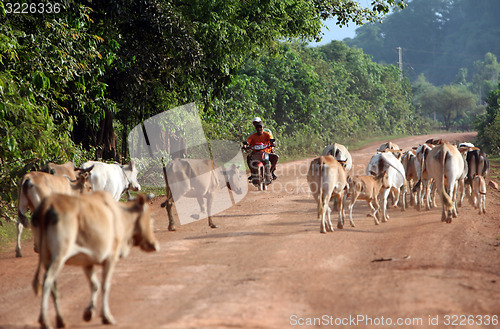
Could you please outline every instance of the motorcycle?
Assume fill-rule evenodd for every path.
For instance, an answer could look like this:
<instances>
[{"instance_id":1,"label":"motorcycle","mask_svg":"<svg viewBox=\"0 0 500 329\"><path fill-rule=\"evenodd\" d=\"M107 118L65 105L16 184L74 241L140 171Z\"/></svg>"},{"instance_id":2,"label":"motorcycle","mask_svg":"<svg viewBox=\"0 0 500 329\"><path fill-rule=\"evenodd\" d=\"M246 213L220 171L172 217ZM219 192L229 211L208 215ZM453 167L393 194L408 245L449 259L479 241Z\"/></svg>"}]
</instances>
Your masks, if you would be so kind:
<instances>
[{"instance_id":1,"label":"motorcycle","mask_svg":"<svg viewBox=\"0 0 500 329\"><path fill-rule=\"evenodd\" d=\"M254 186L258 187L259 191L267 190L267 186L272 182L272 179L270 169L271 165L269 159L269 155L265 150L273 147L274 139L271 139L271 145L266 145L262 143L258 143L250 147L246 141L243 142L243 149L247 151L247 152L251 152L249 164L250 166L251 175L249 179Z\"/></svg>"}]
</instances>

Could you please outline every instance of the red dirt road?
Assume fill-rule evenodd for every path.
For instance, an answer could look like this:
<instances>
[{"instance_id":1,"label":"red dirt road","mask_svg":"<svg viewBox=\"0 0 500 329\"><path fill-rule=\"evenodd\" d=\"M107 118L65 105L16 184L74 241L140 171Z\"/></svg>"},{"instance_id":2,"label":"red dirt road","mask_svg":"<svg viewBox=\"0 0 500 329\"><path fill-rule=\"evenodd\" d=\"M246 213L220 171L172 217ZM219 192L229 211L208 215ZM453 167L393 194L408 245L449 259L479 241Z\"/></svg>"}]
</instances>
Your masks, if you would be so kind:
<instances>
[{"instance_id":1,"label":"red dirt road","mask_svg":"<svg viewBox=\"0 0 500 329\"><path fill-rule=\"evenodd\" d=\"M377 226L366 215L368 209L364 202L357 202L354 211L355 229L346 222L345 229L326 234L319 234L319 223L316 219L316 205L309 193L305 176L308 160L279 164L279 180L273 183L268 192L259 192L252 186L242 202L213 218L219 229L210 229L205 220L178 227L178 232L167 232L166 212L160 205L162 198L154 200L155 233L161 244L161 252L146 255L136 248L128 258L120 261L113 277L110 301L111 310L118 323L111 328L314 328L500 328L500 193L488 187L487 214L480 217L467 200L451 224L441 222L441 208L425 211L389 209L390 221ZM10 252L0 254L0 328L39 328L37 321L41 302L33 293L31 286L38 258L32 250L32 241L23 244L24 258L15 259L14 246ZM89 300L89 287L80 268L64 267L58 281L63 313L70 328L108 328L97 318L88 323L82 320L83 311ZM380 143L352 152L355 172L363 172L366 165ZM432 135L393 140L404 149L422 143ZM451 141L463 141L472 139L473 134L452 134L445 137ZM395 258L393 261L371 262L382 258ZM54 314L52 302L49 309Z\"/></svg>"}]
</instances>

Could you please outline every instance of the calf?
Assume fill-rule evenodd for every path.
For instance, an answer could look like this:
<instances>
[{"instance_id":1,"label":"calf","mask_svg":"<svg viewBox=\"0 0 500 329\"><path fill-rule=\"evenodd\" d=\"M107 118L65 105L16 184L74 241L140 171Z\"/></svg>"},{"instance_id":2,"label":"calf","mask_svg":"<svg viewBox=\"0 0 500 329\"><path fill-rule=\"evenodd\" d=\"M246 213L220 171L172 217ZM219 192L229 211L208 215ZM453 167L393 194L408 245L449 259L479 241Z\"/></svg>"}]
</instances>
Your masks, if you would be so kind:
<instances>
[{"instance_id":1,"label":"calf","mask_svg":"<svg viewBox=\"0 0 500 329\"><path fill-rule=\"evenodd\" d=\"M25 214L29 209L32 213L42 200L42 199L54 193L60 193L64 194L75 195L90 191L91 187L88 178L88 173L80 174L75 181L71 181L66 177L56 176L43 172L31 172L24 175L18 186L18 210L17 233L16 257L22 257L21 246L21 236L24 226L30 226ZM35 250L37 250L37 242L35 238Z\"/></svg>"},{"instance_id":2,"label":"calf","mask_svg":"<svg viewBox=\"0 0 500 329\"><path fill-rule=\"evenodd\" d=\"M338 228L343 228L344 218L343 219L344 205L344 191L347 186L347 179L345 170L340 162L336 160L332 155L322 156L313 160L310 165L307 175L308 184L313 195L318 204L318 219L321 220L320 233L332 232L334 230L330 218L330 209L328 203L332 197L336 197L339 213Z\"/></svg>"},{"instance_id":3,"label":"calf","mask_svg":"<svg viewBox=\"0 0 500 329\"><path fill-rule=\"evenodd\" d=\"M103 265L102 279L103 283L102 306L102 322L107 325L116 323L109 309L109 295L112 273L119 258L123 258L128 255L132 246L138 246L145 251L159 251L159 244L153 233L150 217L150 212L145 195L139 195L136 199L125 204L116 202L108 192L100 191L80 196L71 196L59 194L54 194L44 199L36 210L32 220L33 226L38 228L38 239L40 243L39 261L33 282L33 287L37 295L42 294L41 313L39 319L42 328L52 328L47 317L49 295L51 291L56 310L57 328L66 327L59 306L56 279L64 264L82 266L90 284L91 294L90 304L84 311L84 319L89 322L96 311L96 306L100 285L97 275L94 271L94 265ZM39 281L39 276L42 265L46 270L42 286Z\"/></svg>"},{"instance_id":4,"label":"calf","mask_svg":"<svg viewBox=\"0 0 500 329\"><path fill-rule=\"evenodd\" d=\"M118 201L124 192L128 193L129 189L136 191L140 190L141 187L137 180L137 176L138 172L132 160L128 165L121 165L117 163L111 164L93 161L87 161L80 168L86 169L92 167L93 168L90 174L90 183L91 181L93 191L107 191L112 194L113 198Z\"/></svg>"},{"instance_id":5,"label":"calf","mask_svg":"<svg viewBox=\"0 0 500 329\"><path fill-rule=\"evenodd\" d=\"M354 176L349 185L350 185L349 189L351 194L351 202L349 206L349 218L351 226L355 227L352 217L352 209L357 199L366 200L373 212L373 213L366 215L373 217L376 225L378 225L377 213L380 207L378 200L379 193L382 187L387 189L390 188L388 180L387 171L384 171L375 176L371 175L362 175Z\"/></svg>"},{"instance_id":6,"label":"calf","mask_svg":"<svg viewBox=\"0 0 500 329\"><path fill-rule=\"evenodd\" d=\"M479 214L485 214L486 212L485 208L486 190L486 185L485 181L484 176L480 175L475 175L472 181L472 187L471 202L477 210L479 207Z\"/></svg>"}]
</instances>

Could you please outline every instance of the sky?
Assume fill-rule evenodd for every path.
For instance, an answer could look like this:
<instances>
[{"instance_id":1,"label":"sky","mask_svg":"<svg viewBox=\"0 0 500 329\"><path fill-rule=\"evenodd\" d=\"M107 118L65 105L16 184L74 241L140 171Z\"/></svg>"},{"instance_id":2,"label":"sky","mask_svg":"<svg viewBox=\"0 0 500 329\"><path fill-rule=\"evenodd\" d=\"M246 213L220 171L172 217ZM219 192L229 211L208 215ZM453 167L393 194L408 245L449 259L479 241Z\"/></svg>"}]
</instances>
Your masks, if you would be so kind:
<instances>
[{"instance_id":1,"label":"sky","mask_svg":"<svg viewBox=\"0 0 500 329\"><path fill-rule=\"evenodd\" d=\"M340 27L335 24L336 20L332 19L324 22L325 26L322 30L323 36L321 42L312 42L308 44L313 47L315 46L324 45L329 43L334 40L341 41L346 38L354 38L355 34L355 30L360 27L353 23L351 23L347 26Z\"/></svg>"},{"instance_id":2,"label":"sky","mask_svg":"<svg viewBox=\"0 0 500 329\"><path fill-rule=\"evenodd\" d=\"M308 44L313 47L327 44L334 40L341 41L346 38L355 38L355 31L359 26L352 22L347 26L340 27L336 25L336 19L329 19L324 22L325 26L322 30L323 36L321 42L312 42ZM362 7L371 7L372 0L356 0Z\"/></svg>"}]
</instances>

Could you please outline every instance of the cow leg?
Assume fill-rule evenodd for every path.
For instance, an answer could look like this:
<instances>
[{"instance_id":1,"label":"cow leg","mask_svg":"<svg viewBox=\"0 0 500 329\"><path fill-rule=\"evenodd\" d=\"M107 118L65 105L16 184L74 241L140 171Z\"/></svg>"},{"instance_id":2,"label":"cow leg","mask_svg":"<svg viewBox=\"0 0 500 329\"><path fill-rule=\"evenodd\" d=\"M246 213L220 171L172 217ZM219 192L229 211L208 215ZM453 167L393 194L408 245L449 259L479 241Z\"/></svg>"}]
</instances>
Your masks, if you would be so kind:
<instances>
[{"instance_id":1,"label":"cow leg","mask_svg":"<svg viewBox=\"0 0 500 329\"><path fill-rule=\"evenodd\" d=\"M333 232L334 230L333 225L331 221L331 214L332 212L330 207L328 206L327 205L326 211L327 217L326 228L327 232Z\"/></svg>"},{"instance_id":2,"label":"cow leg","mask_svg":"<svg viewBox=\"0 0 500 329\"><path fill-rule=\"evenodd\" d=\"M337 228L342 229L343 229L344 225L343 209L343 205L342 198L343 198L342 194L340 194L335 197L335 200L337 200L337 202L339 217L337 225ZM333 233L333 227L330 221L331 232L332 231Z\"/></svg>"},{"instance_id":3,"label":"cow leg","mask_svg":"<svg viewBox=\"0 0 500 329\"><path fill-rule=\"evenodd\" d=\"M208 225L212 228L217 228L217 226L213 223L212 218L212 206L214 198L214 195L213 195L209 193L208 197L207 198L207 205L208 221Z\"/></svg>"},{"instance_id":4,"label":"cow leg","mask_svg":"<svg viewBox=\"0 0 500 329\"><path fill-rule=\"evenodd\" d=\"M381 192L382 200L382 222L387 222L389 219L389 217L387 213L387 200L390 193L390 188L388 189L384 188L382 194Z\"/></svg>"},{"instance_id":5,"label":"cow leg","mask_svg":"<svg viewBox=\"0 0 500 329\"><path fill-rule=\"evenodd\" d=\"M168 231L176 231L175 225L174 222L174 218L172 209L174 204L173 199L174 198L168 198L167 196L167 200L165 202L166 210L168 215L169 221Z\"/></svg>"},{"instance_id":6,"label":"cow leg","mask_svg":"<svg viewBox=\"0 0 500 329\"><path fill-rule=\"evenodd\" d=\"M458 207L462 207L463 203L463 201L465 194L465 183L463 179L460 179L458 183L458 188L457 192L461 192L458 194L458 200L457 205Z\"/></svg>"},{"instance_id":7,"label":"cow leg","mask_svg":"<svg viewBox=\"0 0 500 329\"><path fill-rule=\"evenodd\" d=\"M422 187L426 185L424 183L421 179L420 183L417 188L416 195L416 200L415 209L418 211L420 211L423 203L424 193L423 194L424 188Z\"/></svg>"},{"instance_id":8,"label":"cow leg","mask_svg":"<svg viewBox=\"0 0 500 329\"><path fill-rule=\"evenodd\" d=\"M202 197L198 197L197 200L199 204L201 213L205 213L207 210L205 206L204 198ZM207 205L208 207L208 204Z\"/></svg>"},{"instance_id":9,"label":"cow leg","mask_svg":"<svg viewBox=\"0 0 500 329\"><path fill-rule=\"evenodd\" d=\"M429 206L430 206L429 211L431 208L435 208L437 207L436 200L436 193L437 189L435 180L434 180L431 187L430 191L430 195Z\"/></svg>"},{"instance_id":10,"label":"cow leg","mask_svg":"<svg viewBox=\"0 0 500 329\"><path fill-rule=\"evenodd\" d=\"M482 213L484 214L486 213L485 204L486 203L485 198L486 200L486 196L487 195L483 194L481 196L481 208L479 209L482 209Z\"/></svg>"},{"instance_id":11,"label":"cow leg","mask_svg":"<svg viewBox=\"0 0 500 329\"><path fill-rule=\"evenodd\" d=\"M326 214L324 213L321 214L320 232L321 233L327 233L325 226L325 220Z\"/></svg>"},{"instance_id":12,"label":"cow leg","mask_svg":"<svg viewBox=\"0 0 500 329\"><path fill-rule=\"evenodd\" d=\"M16 257L22 257L21 248L21 235L23 231L23 227L24 227L20 220L18 220L17 223L16 228L17 226L17 236L16 253Z\"/></svg>"},{"instance_id":13,"label":"cow leg","mask_svg":"<svg viewBox=\"0 0 500 329\"><path fill-rule=\"evenodd\" d=\"M56 311L56 322L57 328L64 328L66 327L64 319L63 319L58 300L59 295L57 285L57 281L54 281L51 292Z\"/></svg>"},{"instance_id":14,"label":"cow leg","mask_svg":"<svg viewBox=\"0 0 500 329\"><path fill-rule=\"evenodd\" d=\"M114 268L117 260L115 259L110 259L104 263L103 270L103 282L102 305L102 324L115 324L116 322L111 314L109 307L109 295L111 283L111 279Z\"/></svg>"},{"instance_id":15,"label":"cow leg","mask_svg":"<svg viewBox=\"0 0 500 329\"><path fill-rule=\"evenodd\" d=\"M360 194L356 191L357 192L353 192L351 199L351 203L350 204L348 207L349 213L349 217L350 223L352 227L355 227L352 216L352 212L355 202L356 202L359 195Z\"/></svg>"},{"instance_id":16,"label":"cow leg","mask_svg":"<svg viewBox=\"0 0 500 329\"><path fill-rule=\"evenodd\" d=\"M367 200L368 205L369 205L373 212L371 215L374 219L375 224L379 226L379 222L377 218L377 213L379 210L380 209L378 199L376 198L371 199L373 200ZM375 207L374 207L372 203L375 203Z\"/></svg>"},{"instance_id":17,"label":"cow leg","mask_svg":"<svg viewBox=\"0 0 500 329\"><path fill-rule=\"evenodd\" d=\"M41 313L39 318L39 322L42 328L50 329L52 327L48 318L48 310L49 296L51 294L57 311L59 308L57 299L58 295L54 290L55 280L58 274L64 265L64 261L59 257L58 257L48 266L44 277L42 295L42 300ZM61 315L58 310L57 318L57 323L59 328L59 325L65 325Z\"/></svg>"},{"instance_id":18,"label":"cow leg","mask_svg":"<svg viewBox=\"0 0 500 329\"><path fill-rule=\"evenodd\" d=\"M450 197L451 195L453 205L452 206L451 213L453 218L457 218L458 213L457 206L457 188L458 183L456 180L455 183L451 183L449 188L450 190Z\"/></svg>"},{"instance_id":19,"label":"cow leg","mask_svg":"<svg viewBox=\"0 0 500 329\"><path fill-rule=\"evenodd\" d=\"M323 207L319 206L319 212L321 221L320 228L320 233L327 233L326 226L326 221L327 213L329 210L328 201L324 202L326 200L323 200Z\"/></svg>"},{"instance_id":20,"label":"cow leg","mask_svg":"<svg viewBox=\"0 0 500 329\"><path fill-rule=\"evenodd\" d=\"M90 266L84 267L84 272L89 282L91 293L91 299L88 307L84 310L83 320L89 322L96 313L96 309L97 299L100 289L100 284L96 274L94 271L94 267L92 265Z\"/></svg>"}]
</instances>

